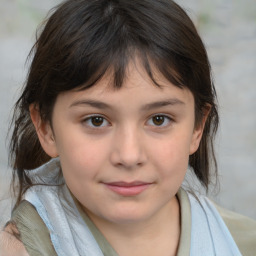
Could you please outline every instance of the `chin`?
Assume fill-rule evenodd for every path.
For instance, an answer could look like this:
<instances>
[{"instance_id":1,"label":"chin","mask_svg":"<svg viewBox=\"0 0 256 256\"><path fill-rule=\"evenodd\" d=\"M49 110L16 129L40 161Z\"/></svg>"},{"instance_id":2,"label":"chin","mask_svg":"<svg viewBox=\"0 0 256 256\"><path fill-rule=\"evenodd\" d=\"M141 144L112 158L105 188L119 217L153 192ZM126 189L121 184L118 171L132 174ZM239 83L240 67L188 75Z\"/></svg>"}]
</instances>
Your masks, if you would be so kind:
<instances>
[{"instance_id":1,"label":"chin","mask_svg":"<svg viewBox=\"0 0 256 256\"><path fill-rule=\"evenodd\" d=\"M142 222L149 218L150 218L150 216L149 211L146 211L146 209L135 209L127 208L123 207L122 209L116 209L111 216L108 216L109 221L117 224L121 224L122 225Z\"/></svg>"}]
</instances>

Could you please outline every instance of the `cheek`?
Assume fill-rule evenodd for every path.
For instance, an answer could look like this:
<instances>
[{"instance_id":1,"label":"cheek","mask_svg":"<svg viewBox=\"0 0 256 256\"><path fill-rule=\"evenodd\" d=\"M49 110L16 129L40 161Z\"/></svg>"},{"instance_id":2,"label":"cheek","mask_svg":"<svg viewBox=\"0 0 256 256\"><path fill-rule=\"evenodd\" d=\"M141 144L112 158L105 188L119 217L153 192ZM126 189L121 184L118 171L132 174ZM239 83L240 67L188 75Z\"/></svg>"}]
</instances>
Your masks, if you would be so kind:
<instances>
[{"instance_id":1,"label":"cheek","mask_svg":"<svg viewBox=\"0 0 256 256\"><path fill-rule=\"evenodd\" d=\"M79 135L71 132L69 136L65 136L59 132L57 139L57 146L62 167L63 174L65 178L67 183L70 181L81 183L87 180L91 179L96 176L104 162L107 154L107 150L104 145L106 145L101 141L90 140L83 135Z\"/></svg>"},{"instance_id":2,"label":"cheek","mask_svg":"<svg viewBox=\"0 0 256 256\"><path fill-rule=\"evenodd\" d=\"M183 161L188 158L190 149L190 139L185 135L183 136L176 136L171 138L167 138L161 141L154 143L154 154L158 155L158 157L162 158L162 161L165 162L165 158L167 162L172 161Z\"/></svg>"},{"instance_id":3,"label":"cheek","mask_svg":"<svg viewBox=\"0 0 256 256\"><path fill-rule=\"evenodd\" d=\"M64 157L78 163L83 162L87 162L87 164L94 162L101 154L101 150L104 145L103 141L91 138L90 136L86 135L82 128L77 125L66 125L64 130L60 126L56 134L57 134L56 141L58 151L59 155Z\"/></svg>"},{"instance_id":4,"label":"cheek","mask_svg":"<svg viewBox=\"0 0 256 256\"><path fill-rule=\"evenodd\" d=\"M157 172L158 181L159 187L158 186L162 198L167 198L167 199L176 194L180 187L183 181L188 167L188 163L189 159L188 153L184 153L184 150L182 150L182 147L177 147L175 143L169 142L165 142L165 146L154 152L157 152L154 157L154 163L153 161L154 168Z\"/></svg>"},{"instance_id":5,"label":"cheek","mask_svg":"<svg viewBox=\"0 0 256 256\"><path fill-rule=\"evenodd\" d=\"M181 176L185 175L188 165L189 159L189 155L190 143L189 136L184 134L180 136L175 136L171 138L166 138L165 140L154 143L153 151L151 151L151 156L153 160L154 158L154 163L159 171L163 172L163 175L170 176L170 177L177 176Z\"/></svg>"},{"instance_id":6,"label":"cheek","mask_svg":"<svg viewBox=\"0 0 256 256\"><path fill-rule=\"evenodd\" d=\"M61 152L64 154L60 154L60 160L61 158L63 164L63 168L68 168L72 170L72 175L81 176L92 176L96 175L97 172L101 165L103 160L104 155L103 157L101 150L99 148L88 145L81 145L83 146L75 145L78 147L72 148L71 149L65 152Z\"/></svg>"}]
</instances>

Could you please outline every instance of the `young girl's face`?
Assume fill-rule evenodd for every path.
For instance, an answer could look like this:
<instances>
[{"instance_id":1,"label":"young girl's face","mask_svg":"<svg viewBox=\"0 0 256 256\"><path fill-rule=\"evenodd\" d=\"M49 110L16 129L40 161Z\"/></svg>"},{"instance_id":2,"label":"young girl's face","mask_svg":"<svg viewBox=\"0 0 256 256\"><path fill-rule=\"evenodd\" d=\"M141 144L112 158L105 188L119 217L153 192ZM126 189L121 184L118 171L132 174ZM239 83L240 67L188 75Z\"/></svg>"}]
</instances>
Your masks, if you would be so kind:
<instances>
[{"instance_id":1,"label":"young girl's face","mask_svg":"<svg viewBox=\"0 0 256 256\"><path fill-rule=\"evenodd\" d=\"M79 201L92 219L97 218L108 222L123 224L148 220L172 208L177 202L175 196L182 182L188 166L189 155L197 150L202 133L202 126L195 129L194 99L192 94L189 90L176 87L159 75L156 80L162 87L155 86L140 65L131 63L128 68L127 76L121 89L112 89L108 75L90 89L82 91L71 91L63 93L58 96L53 110L52 123L53 130L48 124L43 124L38 132L41 143L46 152L52 156L59 155L64 177L70 190Z\"/></svg>"}]
</instances>

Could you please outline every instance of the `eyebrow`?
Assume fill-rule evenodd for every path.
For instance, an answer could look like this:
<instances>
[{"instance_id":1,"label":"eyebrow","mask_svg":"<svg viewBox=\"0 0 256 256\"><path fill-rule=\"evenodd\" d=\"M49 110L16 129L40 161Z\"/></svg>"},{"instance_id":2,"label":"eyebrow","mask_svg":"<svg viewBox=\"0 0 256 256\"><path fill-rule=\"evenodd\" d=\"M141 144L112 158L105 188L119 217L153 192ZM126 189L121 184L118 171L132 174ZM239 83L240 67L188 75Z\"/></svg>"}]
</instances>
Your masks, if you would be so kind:
<instances>
[{"instance_id":1,"label":"eyebrow","mask_svg":"<svg viewBox=\"0 0 256 256\"><path fill-rule=\"evenodd\" d=\"M167 106L180 105L184 105L186 104L182 101L176 98L171 98L173 99L165 99L167 100L158 101L146 104L141 107L141 110L145 111L154 109ZM103 102L95 100L89 99L91 100L79 100L74 102L69 106L70 108L75 106L86 105L99 109L112 109L111 105L109 105Z\"/></svg>"},{"instance_id":2,"label":"eyebrow","mask_svg":"<svg viewBox=\"0 0 256 256\"><path fill-rule=\"evenodd\" d=\"M174 99L169 99L161 101L159 101L147 104L143 106L142 105L142 110L151 110L157 108L168 106L179 105L184 105L186 104L182 101L176 98L172 98Z\"/></svg>"},{"instance_id":3,"label":"eyebrow","mask_svg":"<svg viewBox=\"0 0 256 256\"><path fill-rule=\"evenodd\" d=\"M100 109L110 109L111 107L111 106L103 102L95 100L80 100L76 101L70 105L70 108L74 106L87 105L91 106L92 107Z\"/></svg>"}]
</instances>

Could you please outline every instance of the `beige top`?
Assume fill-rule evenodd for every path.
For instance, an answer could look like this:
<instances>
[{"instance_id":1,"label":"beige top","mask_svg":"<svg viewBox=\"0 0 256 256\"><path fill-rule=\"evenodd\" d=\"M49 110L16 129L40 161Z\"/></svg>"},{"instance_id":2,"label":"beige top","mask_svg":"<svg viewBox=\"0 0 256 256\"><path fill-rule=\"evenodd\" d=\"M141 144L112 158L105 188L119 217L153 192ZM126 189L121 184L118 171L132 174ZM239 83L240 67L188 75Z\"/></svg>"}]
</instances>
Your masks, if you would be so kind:
<instances>
[{"instance_id":1,"label":"beige top","mask_svg":"<svg viewBox=\"0 0 256 256\"><path fill-rule=\"evenodd\" d=\"M50 239L49 231L33 206L28 201L22 201L18 208L13 213L12 220L15 222L20 233L20 238L24 245L29 255L33 256L52 255L52 256L57 255L54 249ZM216 205L216 207L230 231L243 256L254 256L256 251L256 221L232 212L226 210ZM182 189L180 189L177 195L181 209L181 233L177 256L190 256L191 222L191 215L190 204L187 193ZM118 255L103 235L83 211L77 202L76 203L77 207L81 215L91 231L103 253L106 256L118 256Z\"/></svg>"}]
</instances>

